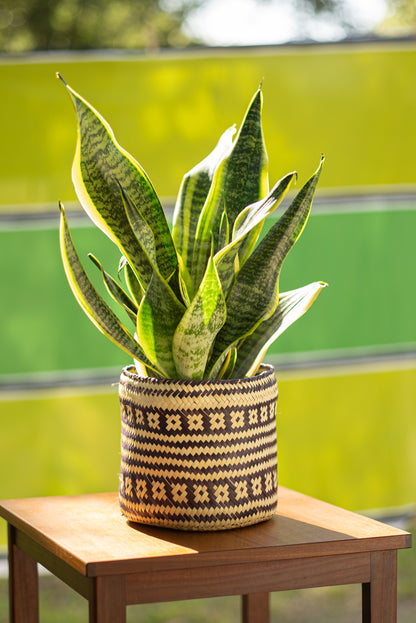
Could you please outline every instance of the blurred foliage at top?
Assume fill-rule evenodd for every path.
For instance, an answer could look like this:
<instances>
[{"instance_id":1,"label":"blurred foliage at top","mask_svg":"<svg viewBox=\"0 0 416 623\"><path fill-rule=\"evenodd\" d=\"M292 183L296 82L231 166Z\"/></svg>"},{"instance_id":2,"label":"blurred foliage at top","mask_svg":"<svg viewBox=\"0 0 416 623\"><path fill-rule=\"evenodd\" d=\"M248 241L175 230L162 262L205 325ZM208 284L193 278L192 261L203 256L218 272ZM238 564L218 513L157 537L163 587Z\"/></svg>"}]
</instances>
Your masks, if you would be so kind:
<instances>
[{"instance_id":1,"label":"blurred foliage at top","mask_svg":"<svg viewBox=\"0 0 416 623\"><path fill-rule=\"evenodd\" d=\"M50 50L127 49L151 49L183 47L205 43L192 37L186 26L187 18L201 6L208 4L210 0L0 0L0 52L9 53ZM283 2L292 6L296 12L296 22L299 39L305 38L309 21L320 19L342 27L344 33L349 36L360 30L355 18L354 6L349 0L257 0L259 5ZM377 28L377 32L383 34L411 34L416 32L416 0L385 0L386 8L385 18Z\"/></svg>"},{"instance_id":2,"label":"blurred foliage at top","mask_svg":"<svg viewBox=\"0 0 416 623\"><path fill-rule=\"evenodd\" d=\"M188 14L201 3L195 0L8 0L0 0L0 52L15 52L68 49L73 50L81 50L111 48L141 48L150 49L166 47L179 47L197 43L184 34L182 26Z\"/></svg>"},{"instance_id":3,"label":"blurred foliage at top","mask_svg":"<svg viewBox=\"0 0 416 623\"><path fill-rule=\"evenodd\" d=\"M285 0L294 6L298 20L298 32L301 37L303 32L308 32L308 28L313 21L327 22L336 27L340 27L345 36L353 36L357 34L363 34L359 14L356 9L356 3L346 0ZM374 25L376 34L388 36L403 35L416 35L416 0L383 0L385 7L384 17L380 23ZM278 0L257 0L264 3L278 2Z\"/></svg>"}]
</instances>

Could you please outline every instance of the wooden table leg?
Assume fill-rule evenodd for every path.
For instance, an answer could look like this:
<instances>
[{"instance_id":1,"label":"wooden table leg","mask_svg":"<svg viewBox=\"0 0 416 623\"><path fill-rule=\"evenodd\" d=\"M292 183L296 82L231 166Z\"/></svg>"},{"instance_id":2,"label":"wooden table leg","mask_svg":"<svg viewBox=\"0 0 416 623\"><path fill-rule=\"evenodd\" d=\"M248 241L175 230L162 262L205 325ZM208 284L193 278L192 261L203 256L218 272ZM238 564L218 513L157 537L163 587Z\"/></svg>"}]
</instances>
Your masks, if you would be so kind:
<instances>
[{"instance_id":1,"label":"wooden table leg","mask_svg":"<svg viewBox=\"0 0 416 623\"><path fill-rule=\"evenodd\" d=\"M363 623L397 623L397 550L388 550L390 551L375 552L371 554L371 582L362 585L362 619Z\"/></svg>"},{"instance_id":2,"label":"wooden table leg","mask_svg":"<svg viewBox=\"0 0 416 623\"><path fill-rule=\"evenodd\" d=\"M9 595L10 623L39 623L38 577L37 562L16 546L16 529L9 524L8 527L8 549L9 571Z\"/></svg>"},{"instance_id":3,"label":"wooden table leg","mask_svg":"<svg viewBox=\"0 0 416 623\"><path fill-rule=\"evenodd\" d=\"M95 578L95 584L93 594L89 602L89 619L90 623L126 623L125 582L123 576L103 576Z\"/></svg>"},{"instance_id":4,"label":"wooden table leg","mask_svg":"<svg viewBox=\"0 0 416 623\"><path fill-rule=\"evenodd\" d=\"M269 623L270 619L270 597L269 593L253 593L242 596L242 623Z\"/></svg>"}]
</instances>

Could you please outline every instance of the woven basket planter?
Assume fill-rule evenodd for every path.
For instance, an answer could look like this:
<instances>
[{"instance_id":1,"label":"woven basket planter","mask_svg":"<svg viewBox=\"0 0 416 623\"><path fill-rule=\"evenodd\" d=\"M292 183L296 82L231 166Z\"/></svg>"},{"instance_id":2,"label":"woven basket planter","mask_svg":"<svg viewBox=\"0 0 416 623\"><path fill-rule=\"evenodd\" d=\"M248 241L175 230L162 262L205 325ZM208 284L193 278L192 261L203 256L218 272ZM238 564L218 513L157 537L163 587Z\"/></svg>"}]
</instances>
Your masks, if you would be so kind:
<instances>
[{"instance_id":1,"label":"woven basket planter","mask_svg":"<svg viewBox=\"0 0 416 623\"><path fill-rule=\"evenodd\" d=\"M158 379L138 376L134 367L125 368L121 374L119 390L121 409L121 467L119 497L122 513L131 521L189 531L223 530L250 525L269 519L275 514L277 503L277 461L276 418L277 386L273 367L263 366L256 376L240 380L200 381Z\"/></svg>"}]
</instances>

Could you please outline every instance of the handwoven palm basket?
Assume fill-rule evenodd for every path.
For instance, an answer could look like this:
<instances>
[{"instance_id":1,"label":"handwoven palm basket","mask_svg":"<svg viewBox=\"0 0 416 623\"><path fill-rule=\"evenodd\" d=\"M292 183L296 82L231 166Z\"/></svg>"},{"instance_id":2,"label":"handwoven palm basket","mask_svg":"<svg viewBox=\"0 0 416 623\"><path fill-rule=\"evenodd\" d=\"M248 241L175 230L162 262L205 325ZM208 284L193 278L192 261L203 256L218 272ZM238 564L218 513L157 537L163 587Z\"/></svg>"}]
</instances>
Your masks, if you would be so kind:
<instances>
[{"instance_id":1,"label":"handwoven palm basket","mask_svg":"<svg viewBox=\"0 0 416 623\"><path fill-rule=\"evenodd\" d=\"M275 514L277 503L277 458L276 419L277 385L273 367L263 366L256 376L239 380L217 380L203 381L158 379L138 376L133 366L123 369L120 380L119 392L121 408L121 467L119 497L122 513L131 521L189 531L223 530L250 525L269 519Z\"/></svg>"}]
</instances>

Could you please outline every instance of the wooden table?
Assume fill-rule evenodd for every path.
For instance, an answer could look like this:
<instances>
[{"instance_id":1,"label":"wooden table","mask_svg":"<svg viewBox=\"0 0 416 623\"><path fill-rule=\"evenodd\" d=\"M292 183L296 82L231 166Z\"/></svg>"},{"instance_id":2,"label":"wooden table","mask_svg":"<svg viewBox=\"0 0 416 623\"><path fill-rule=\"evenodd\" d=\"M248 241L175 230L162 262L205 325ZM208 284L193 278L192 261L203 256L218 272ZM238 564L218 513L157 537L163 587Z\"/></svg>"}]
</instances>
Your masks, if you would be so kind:
<instances>
[{"instance_id":1,"label":"wooden table","mask_svg":"<svg viewBox=\"0 0 416 623\"><path fill-rule=\"evenodd\" d=\"M397 620L397 549L411 547L411 534L284 488L280 486L278 512L273 519L256 526L217 533L186 533L128 523L120 514L117 493L8 500L0 503L0 515L6 519L9 527L9 569L11 623L35 623L39 620L37 561L89 600L89 621L97 623L125 623L126 605L229 595L243 595L242 619L244 623L266 623L269 619L269 592L329 585L362 583L363 622L391 623Z\"/></svg>"}]
</instances>

